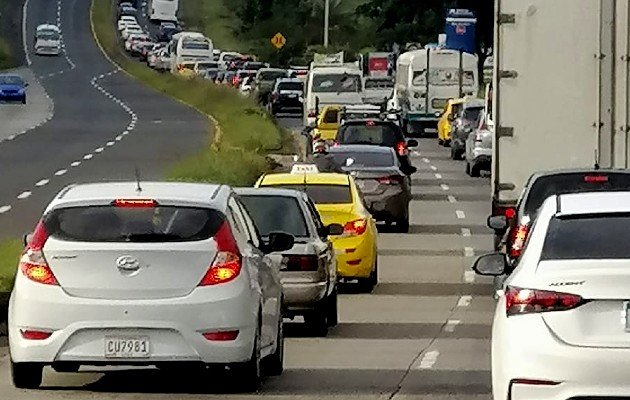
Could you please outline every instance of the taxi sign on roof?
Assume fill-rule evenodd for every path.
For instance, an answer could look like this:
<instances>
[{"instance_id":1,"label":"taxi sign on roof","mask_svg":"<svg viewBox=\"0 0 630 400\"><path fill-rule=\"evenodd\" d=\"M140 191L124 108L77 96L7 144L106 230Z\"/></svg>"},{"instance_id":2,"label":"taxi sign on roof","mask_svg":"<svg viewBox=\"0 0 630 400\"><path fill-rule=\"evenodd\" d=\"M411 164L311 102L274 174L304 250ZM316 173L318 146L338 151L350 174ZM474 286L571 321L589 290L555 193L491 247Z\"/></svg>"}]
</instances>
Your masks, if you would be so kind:
<instances>
[{"instance_id":1,"label":"taxi sign on roof","mask_svg":"<svg viewBox=\"0 0 630 400\"><path fill-rule=\"evenodd\" d=\"M312 164L296 164L292 166L291 173L295 174L318 173L319 171L316 165Z\"/></svg>"}]
</instances>

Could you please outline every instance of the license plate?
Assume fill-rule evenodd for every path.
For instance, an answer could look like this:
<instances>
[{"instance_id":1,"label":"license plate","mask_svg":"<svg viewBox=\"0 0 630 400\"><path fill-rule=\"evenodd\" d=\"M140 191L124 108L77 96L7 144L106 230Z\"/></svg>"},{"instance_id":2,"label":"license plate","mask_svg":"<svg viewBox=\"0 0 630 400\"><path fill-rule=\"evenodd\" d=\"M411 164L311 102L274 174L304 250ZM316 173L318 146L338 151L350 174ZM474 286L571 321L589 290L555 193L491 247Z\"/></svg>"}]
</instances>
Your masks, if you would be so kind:
<instances>
[{"instance_id":1,"label":"license plate","mask_svg":"<svg viewBox=\"0 0 630 400\"><path fill-rule=\"evenodd\" d=\"M150 345L149 338L145 336L135 337L137 336L105 336L105 357L110 358L145 358L149 357L150 351Z\"/></svg>"}]
</instances>

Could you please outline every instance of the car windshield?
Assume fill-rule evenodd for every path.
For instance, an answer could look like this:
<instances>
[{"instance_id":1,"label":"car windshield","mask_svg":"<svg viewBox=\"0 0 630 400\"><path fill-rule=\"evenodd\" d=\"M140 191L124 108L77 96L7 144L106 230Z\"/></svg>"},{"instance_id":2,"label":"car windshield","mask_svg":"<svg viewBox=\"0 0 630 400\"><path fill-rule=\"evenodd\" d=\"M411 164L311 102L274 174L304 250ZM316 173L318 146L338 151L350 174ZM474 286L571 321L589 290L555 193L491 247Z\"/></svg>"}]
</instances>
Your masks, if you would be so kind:
<instances>
[{"instance_id":1,"label":"car windshield","mask_svg":"<svg viewBox=\"0 0 630 400\"><path fill-rule=\"evenodd\" d=\"M464 109L464 110L462 118L467 121L474 122L478 122L484 108L482 107L471 107Z\"/></svg>"},{"instance_id":2,"label":"car windshield","mask_svg":"<svg viewBox=\"0 0 630 400\"><path fill-rule=\"evenodd\" d=\"M627 245L630 235L628 228L630 224L630 215L609 214L611 215L596 215L574 216L562 218L555 217L551 219L541 254L541 260L575 260L604 259L630 259L630 249Z\"/></svg>"},{"instance_id":3,"label":"car windshield","mask_svg":"<svg viewBox=\"0 0 630 400\"><path fill-rule=\"evenodd\" d=\"M42 31L44 32L39 32L37 35L38 39L47 40L52 40L56 41L60 39L60 35L56 32L52 31Z\"/></svg>"},{"instance_id":4,"label":"car windshield","mask_svg":"<svg viewBox=\"0 0 630 400\"><path fill-rule=\"evenodd\" d=\"M338 164L344 166L353 167L391 167L395 165L395 159L393 153L389 152L371 152L349 151L331 151L330 153ZM351 160L349 166L347 160Z\"/></svg>"},{"instance_id":5,"label":"car windshield","mask_svg":"<svg viewBox=\"0 0 630 400\"><path fill-rule=\"evenodd\" d=\"M313 184L301 185L299 184L289 185L273 185L277 187L302 191L306 192L315 204L347 204L352 203L352 197L350 187L346 185Z\"/></svg>"},{"instance_id":6,"label":"car windshield","mask_svg":"<svg viewBox=\"0 0 630 400\"><path fill-rule=\"evenodd\" d=\"M299 82L282 82L278 84L278 90L297 91L303 91L303 83Z\"/></svg>"},{"instance_id":7,"label":"car windshield","mask_svg":"<svg viewBox=\"0 0 630 400\"><path fill-rule=\"evenodd\" d=\"M0 76L0 84L3 85L23 85L24 83L23 79L21 77L12 75L3 75L5 76Z\"/></svg>"},{"instance_id":8,"label":"car windshield","mask_svg":"<svg viewBox=\"0 0 630 400\"><path fill-rule=\"evenodd\" d=\"M224 219L224 215L218 211L212 209L188 207L162 206L147 208L131 208L108 206L84 206L58 209L49 214L44 221L46 229L50 236L62 240L84 242L164 242L195 241L204 240L210 238L216 233Z\"/></svg>"},{"instance_id":9,"label":"car windshield","mask_svg":"<svg viewBox=\"0 0 630 400\"><path fill-rule=\"evenodd\" d=\"M272 232L282 232L290 234L296 237L308 237L308 231L305 218L296 198L283 196L270 196L246 195L240 197L247 210L253 219L258 229L261 236L266 237Z\"/></svg>"},{"instance_id":10,"label":"car windshield","mask_svg":"<svg viewBox=\"0 0 630 400\"><path fill-rule=\"evenodd\" d=\"M337 140L342 144L365 144L385 146L390 147L394 147L399 140L402 140L402 134L397 131L397 127L393 124L372 124L366 123L354 124L342 125L339 129L337 135Z\"/></svg>"},{"instance_id":11,"label":"car windshield","mask_svg":"<svg viewBox=\"0 0 630 400\"><path fill-rule=\"evenodd\" d=\"M183 40L182 47L183 49L192 50L208 50L210 49L210 45L208 41L203 39L190 39L186 40Z\"/></svg>"},{"instance_id":12,"label":"car windshield","mask_svg":"<svg viewBox=\"0 0 630 400\"><path fill-rule=\"evenodd\" d=\"M316 74L313 78L312 92L323 93L355 93L361 91L361 78L359 75L347 74Z\"/></svg>"},{"instance_id":13,"label":"car windshield","mask_svg":"<svg viewBox=\"0 0 630 400\"><path fill-rule=\"evenodd\" d=\"M539 209L547 198L553 195L584 192L622 190L630 190L630 174L618 173L605 173L601 172L585 173L566 173L544 176L540 177L533 182L527 196L523 210L524 214L534 218Z\"/></svg>"}]
</instances>

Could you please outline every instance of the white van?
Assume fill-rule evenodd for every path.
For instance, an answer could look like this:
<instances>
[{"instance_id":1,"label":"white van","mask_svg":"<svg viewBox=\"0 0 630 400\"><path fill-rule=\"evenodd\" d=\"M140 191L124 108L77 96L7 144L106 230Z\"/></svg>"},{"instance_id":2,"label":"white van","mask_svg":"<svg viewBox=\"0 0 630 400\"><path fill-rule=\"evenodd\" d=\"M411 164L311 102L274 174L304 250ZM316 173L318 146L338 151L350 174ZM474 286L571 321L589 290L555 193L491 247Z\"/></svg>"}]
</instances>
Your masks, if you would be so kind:
<instances>
[{"instance_id":1,"label":"white van","mask_svg":"<svg viewBox=\"0 0 630 400\"><path fill-rule=\"evenodd\" d=\"M35 53L38 55L58 55L62 52L61 31L58 26L50 24L44 24L39 26L36 28L35 39Z\"/></svg>"},{"instance_id":2,"label":"white van","mask_svg":"<svg viewBox=\"0 0 630 400\"><path fill-rule=\"evenodd\" d=\"M180 64L185 62L204 61L213 61L213 44L211 40L207 38L202 34L197 32L181 32L174 35L169 45L169 51L171 54L171 72L176 73Z\"/></svg>"},{"instance_id":3,"label":"white van","mask_svg":"<svg viewBox=\"0 0 630 400\"><path fill-rule=\"evenodd\" d=\"M306 126L314 126L317 115L323 106L328 105L354 105L363 103L363 80L361 70L354 64L340 64L342 65L321 66L313 65L312 69L308 72L304 88L304 99L303 122Z\"/></svg>"},{"instance_id":4,"label":"white van","mask_svg":"<svg viewBox=\"0 0 630 400\"><path fill-rule=\"evenodd\" d=\"M456 50L437 48L427 48L404 53L397 60L395 91L397 102L401 108L404 127L408 133L423 133L427 128L436 130L438 120L449 99L460 98L464 96L476 96L478 89L478 60L476 55L460 52Z\"/></svg>"},{"instance_id":5,"label":"white van","mask_svg":"<svg viewBox=\"0 0 630 400\"><path fill-rule=\"evenodd\" d=\"M179 3L178 0L149 0L148 8L149 10L149 17L151 21L170 21L177 22L177 15Z\"/></svg>"}]
</instances>

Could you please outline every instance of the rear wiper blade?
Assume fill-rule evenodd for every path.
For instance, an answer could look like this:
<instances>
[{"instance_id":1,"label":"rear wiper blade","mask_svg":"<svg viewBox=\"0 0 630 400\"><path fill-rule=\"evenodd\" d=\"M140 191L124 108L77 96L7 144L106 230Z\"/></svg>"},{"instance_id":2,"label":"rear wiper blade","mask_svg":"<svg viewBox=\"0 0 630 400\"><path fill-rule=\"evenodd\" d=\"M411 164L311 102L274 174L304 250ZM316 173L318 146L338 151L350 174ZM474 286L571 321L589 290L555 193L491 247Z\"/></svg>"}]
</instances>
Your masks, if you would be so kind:
<instances>
[{"instance_id":1,"label":"rear wiper blade","mask_svg":"<svg viewBox=\"0 0 630 400\"><path fill-rule=\"evenodd\" d=\"M154 233L147 233L145 234L130 234L125 237L126 241L133 242L158 242L169 241L182 240L182 236L172 234Z\"/></svg>"}]
</instances>

